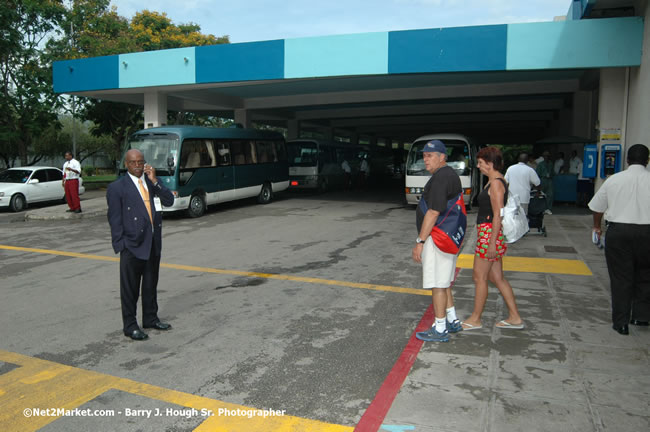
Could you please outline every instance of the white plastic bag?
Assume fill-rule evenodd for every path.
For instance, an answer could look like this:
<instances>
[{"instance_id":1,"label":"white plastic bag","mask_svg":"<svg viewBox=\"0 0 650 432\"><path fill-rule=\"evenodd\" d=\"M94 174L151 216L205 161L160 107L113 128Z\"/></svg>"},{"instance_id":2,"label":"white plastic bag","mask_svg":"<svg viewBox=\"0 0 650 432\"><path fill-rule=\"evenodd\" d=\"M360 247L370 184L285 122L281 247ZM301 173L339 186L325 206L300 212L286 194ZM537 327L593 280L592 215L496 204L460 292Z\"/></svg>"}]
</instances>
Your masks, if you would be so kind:
<instances>
[{"instance_id":1,"label":"white plastic bag","mask_svg":"<svg viewBox=\"0 0 650 432\"><path fill-rule=\"evenodd\" d=\"M525 234L529 231L528 221L524 210L520 203L519 197L508 191L508 196L506 206L501 210L502 218L502 231L507 243L513 243L520 239Z\"/></svg>"}]
</instances>

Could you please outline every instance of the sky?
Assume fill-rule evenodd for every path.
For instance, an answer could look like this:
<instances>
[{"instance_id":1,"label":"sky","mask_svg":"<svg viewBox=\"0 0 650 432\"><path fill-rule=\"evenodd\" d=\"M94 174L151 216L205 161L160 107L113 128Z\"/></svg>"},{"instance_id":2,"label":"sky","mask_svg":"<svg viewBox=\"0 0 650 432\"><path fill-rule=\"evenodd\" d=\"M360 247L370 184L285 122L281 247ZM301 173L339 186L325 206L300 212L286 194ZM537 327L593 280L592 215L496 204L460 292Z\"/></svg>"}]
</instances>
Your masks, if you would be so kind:
<instances>
[{"instance_id":1,"label":"sky","mask_svg":"<svg viewBox=\"0 0 650 432\"><path fill-rule=\"evenodd\" d=\"M572 0L225 0L131 0L112 0L112 4L116 6L118 14L130 19L136 12L145 9L165 13L176 24L194 23L200 25L202 33L218 36L228 35L232 43L331 35L449 27L552 21L555 16L565 16Z\"/></svg>"}]
</instances>

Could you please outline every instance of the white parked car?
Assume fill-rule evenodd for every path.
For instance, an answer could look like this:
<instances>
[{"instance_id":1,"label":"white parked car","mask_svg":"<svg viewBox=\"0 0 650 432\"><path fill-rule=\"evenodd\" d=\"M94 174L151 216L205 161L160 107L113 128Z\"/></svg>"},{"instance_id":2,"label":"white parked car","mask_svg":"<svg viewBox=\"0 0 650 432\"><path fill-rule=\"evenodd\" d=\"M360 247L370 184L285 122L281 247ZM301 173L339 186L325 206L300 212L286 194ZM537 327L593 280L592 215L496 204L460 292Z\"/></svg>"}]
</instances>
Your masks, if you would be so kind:
<instances>
[{"instance_id":1,"label":"white parked car","mask_svg":"<svg viewBox=\"0 0 650 432\"><path fill-rule=\"evenodd\" d=\"M24 210L29 204L39 202L54 201L65 202L65 193L62 183L63 173L59 168L51 167L28 166L28 167L11 168L0 172L0 208L8 207L12 211L16 212ZM85 190L82 179L79 180L79 195L83 194Z\"/></svg>"}]
</instances>

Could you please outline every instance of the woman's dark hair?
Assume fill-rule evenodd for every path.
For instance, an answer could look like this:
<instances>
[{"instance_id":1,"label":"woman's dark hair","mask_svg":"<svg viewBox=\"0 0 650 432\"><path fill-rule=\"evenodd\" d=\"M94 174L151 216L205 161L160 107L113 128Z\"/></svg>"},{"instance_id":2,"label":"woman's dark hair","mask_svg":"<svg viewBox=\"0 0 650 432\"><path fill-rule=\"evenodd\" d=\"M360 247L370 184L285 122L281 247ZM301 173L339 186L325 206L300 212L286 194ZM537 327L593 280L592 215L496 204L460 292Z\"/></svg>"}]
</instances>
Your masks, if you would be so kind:
<instances>
[{"instance_id":1,"label":"woman's dark hair","mask_svg":"<svg viewBox=\"0 0 650 432\"><path fill-rule=\"evenodd\" d=\"M493 168L498 171L501 171L503 167L503 157L501 152L498 148L494 147L485 147L478 152L477 157L478 159L482 159L486 162L493 164Z\"/></svg>"}]
</instances>

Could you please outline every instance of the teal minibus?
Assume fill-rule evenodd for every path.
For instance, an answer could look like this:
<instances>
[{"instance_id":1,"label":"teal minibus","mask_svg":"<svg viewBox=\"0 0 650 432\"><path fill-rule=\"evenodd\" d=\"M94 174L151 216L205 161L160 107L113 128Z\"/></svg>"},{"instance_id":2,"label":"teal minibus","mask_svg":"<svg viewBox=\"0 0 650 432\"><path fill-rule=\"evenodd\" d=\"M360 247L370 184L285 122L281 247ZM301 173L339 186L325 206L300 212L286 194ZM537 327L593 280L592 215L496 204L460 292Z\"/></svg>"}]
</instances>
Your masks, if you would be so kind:
<instances>
[{"instance_id":1,"label":"teal minibus","mask_svg":"<svg viewBox=\"0 0 650 432\"><path fill-rule=\"evenodd\" d=\"M143 154L146 162L156 168L156 175L175 196L174 204L170 207L164 207L163 212L186 210L190 217L199 217L203 215L208 205L257 196L258 203L266 204L271 201L274 193L286 190L289 185L287 154L284 137L277 132L237 128L213 128L193 126L164 126L138 131L129 138L127 149L139 149ZM121 174L126 171L122 166Z\"/></svg>"},{"instance_id":2,"label":"teal minibus","mask_svg":"<svg viewBox=\"0 0 650 432\"><path fill-rule=\"evenodd\" d=\"M330 189L344 188L358 173L360 163L358 154L362 147L344 143L332 142L308 138L302 138L288 141L290 189L314 189L324 192ZM351 172L346 176L343 166L345 160Z\"/></svg>"}]
</instances>

